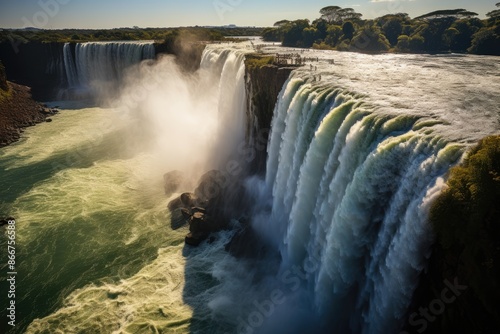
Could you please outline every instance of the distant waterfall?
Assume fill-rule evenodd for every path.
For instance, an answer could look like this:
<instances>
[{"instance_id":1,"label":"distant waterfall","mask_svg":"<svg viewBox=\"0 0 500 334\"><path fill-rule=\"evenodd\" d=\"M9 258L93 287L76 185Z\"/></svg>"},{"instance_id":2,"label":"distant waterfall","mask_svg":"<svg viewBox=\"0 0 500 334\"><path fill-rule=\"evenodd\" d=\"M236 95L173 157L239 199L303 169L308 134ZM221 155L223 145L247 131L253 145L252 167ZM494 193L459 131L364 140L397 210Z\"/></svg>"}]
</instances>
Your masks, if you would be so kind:
<instances>
[{"instance_id":1,"label":"distant waterfall","mask_svg":"<svg viewBox=\"0 0 500 334\"><path fill-rule=\"evenodd\" d=\"M125 69L145 59L152 59L156 56L153 42L135 42L99 42L77 43L73 48L70 43L66 43L63 49L64 65L67 82L70 88L79 87L87 87L94 82L107 82L121 80Z\"/></svg>"},{"instance_id":2,"label":"distant waterfall","mask_svg":"<svg viewBox=\"0 0 500 334\"><path fill-rule=\"evenodd\" d=\"M267 220L254 221L254 227L271 240L280 251L282 259L281 274L293 267L300 267L308 276L301 286L310 297L311 311L319 317L322 327L340 333L394 333L398 331L418 281L418 275L424 267L432 245L432 233L427 221L429 201L442 187L441 176L459 159L463 151L461 146L450 144L427 129L421 116L384 114L373 110L362 102L363 98L329 85L310 82L308 78L295 73L285 86L279 97L274 113L268 149L267 173L265 183L271 205Z\"/></svg>"}]
</instances>

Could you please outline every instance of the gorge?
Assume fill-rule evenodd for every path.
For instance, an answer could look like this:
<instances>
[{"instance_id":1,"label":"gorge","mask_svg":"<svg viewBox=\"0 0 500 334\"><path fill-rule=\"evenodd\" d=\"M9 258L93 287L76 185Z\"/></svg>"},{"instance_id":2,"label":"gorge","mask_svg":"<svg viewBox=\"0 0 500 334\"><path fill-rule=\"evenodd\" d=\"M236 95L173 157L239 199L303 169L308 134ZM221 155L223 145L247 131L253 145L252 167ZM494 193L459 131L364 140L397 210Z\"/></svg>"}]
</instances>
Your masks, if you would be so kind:
<instances>
[{"instance_id":1,"label":"gorge","mask_svg":"<svg viewBox=\"0 0 500 334\"><path fill-rule=\"evenodd\" d=\"M295 54L311 60L301 67L259 62L251 42L206 45L197 72L184 72L170 55L156 55L151 42L60 44L51 64L65 93L59 97L98 96L99 106L81 101L47 102L62 109L52 122L28 129L25 139L0 151L2 214L16 217L20 260L17 305L21 320L12 333L84 332L275 333L385 333L414 332L421 328L408 321L422 274L427 267L435 237L429 222L429 207L444 189L449 170L461 162L476 142L500 131L498 61L488 56L369 55L326 51L277 48L270 43L261 47L266 54ZM202 174L218 169L225 177L210 191L223 194L228 225L195 248L183 244L188 227L170 229L168 203L181 193L194 191ZM171 170L181 170L185 178L176 193L165 196L161 176ZM238 254L225 250L230 246L244 250Z\"/></svg>"}]
</instances>

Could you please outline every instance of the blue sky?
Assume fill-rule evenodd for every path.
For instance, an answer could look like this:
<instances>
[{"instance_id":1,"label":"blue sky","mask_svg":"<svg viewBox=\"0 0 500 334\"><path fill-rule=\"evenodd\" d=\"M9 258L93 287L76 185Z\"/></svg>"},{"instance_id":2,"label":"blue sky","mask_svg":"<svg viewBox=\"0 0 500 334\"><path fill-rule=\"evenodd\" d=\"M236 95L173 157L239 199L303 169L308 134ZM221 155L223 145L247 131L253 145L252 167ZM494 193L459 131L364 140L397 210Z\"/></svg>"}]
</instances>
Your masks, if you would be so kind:
<instances>
[{"instance_id":1,"label":"blue sky","mask_svg":"<svg viewBox=\"0 0 500 334\"><path fill-rule=\"evenodd\" d=\"M363 18L374 18L390 13L405 12L414 17L434 10L462 8L477 12L481 18L485 18L485 13L496 8L494 4L500 0L477 0L473 1L455 0L344 0L336 1L314 0L275 0L145 0L110 0L106 1L90 0L0 0L0 28L19 28L30 26L49 29L70 28L113 28L137 26L142 27L164 27L206 25L220 25L235 24L243 26L270 26L278 20L306 18L313 20L319 17L319 9L329 5L337 5L343 7L351 7L363 14Z\"/></svg>"}]
</instances>

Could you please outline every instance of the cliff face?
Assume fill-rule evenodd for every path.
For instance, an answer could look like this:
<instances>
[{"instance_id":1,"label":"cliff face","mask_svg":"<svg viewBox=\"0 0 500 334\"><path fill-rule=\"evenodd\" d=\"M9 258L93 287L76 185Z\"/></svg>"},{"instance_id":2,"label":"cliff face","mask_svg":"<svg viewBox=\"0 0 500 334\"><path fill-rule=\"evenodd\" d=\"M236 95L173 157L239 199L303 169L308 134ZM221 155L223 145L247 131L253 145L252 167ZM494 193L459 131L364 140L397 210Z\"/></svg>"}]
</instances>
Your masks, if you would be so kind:
<instances>
[{"instance_id":1,"label":"cliff face","mask_svg":"<svg viewBox=\"0 0 500 334\"><path fill-rule=\"evenodd\" d=\"M6 93L9 89L7 82L5 70L5 68L0 60L0 93Z\"/></svg>"},{"instance_id":2,"label":"cliff face","mask_svg":"<svg viewBox=\"0 0 500 334\"><path fill-rule=\"evenodd\" d=\"M256 148L256 159L253 160L249 168L251 173L263 174L265 171L268 138L270 131L274 108L279 94L294 67L285 67L274 65L272 56L263 56L255 54L250 54L246 56L245 67L245 74L247 90L247 121L248 126L246 134L250 141L250 145Z\"/></svg>"},{"instance_id":3,"label":"cliff face","mask_svg":"<svg viewBox=\"0 0 500 334\"><path fill-rule=\"evenodd\" d=\"M31 42L23 44L13 44L9 42L4 42L0 44L0 59L5 66L7 77L12 81L19 84L32 87L32 93L34 98L40 100L46 100L54 97L59 86L64 83L64 74L63 49L64 43L47 43Z\"/></svg>"}]
</instances>

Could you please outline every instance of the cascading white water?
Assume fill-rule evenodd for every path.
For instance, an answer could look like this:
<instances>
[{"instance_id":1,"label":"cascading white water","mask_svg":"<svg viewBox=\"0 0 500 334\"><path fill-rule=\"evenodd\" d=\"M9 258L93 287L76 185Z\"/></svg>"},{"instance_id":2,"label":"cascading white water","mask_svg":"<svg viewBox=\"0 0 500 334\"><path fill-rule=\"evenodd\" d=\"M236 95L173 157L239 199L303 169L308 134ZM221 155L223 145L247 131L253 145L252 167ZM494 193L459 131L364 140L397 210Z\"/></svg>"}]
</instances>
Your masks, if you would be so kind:
<instances>
[{"instance_id":1,"label":"cascading white water","mask_svg":"<svg viewBox=\"0 0 500 334\"><path fill-rule=\"evenodd\" d=\"M334 89L332 85L311 82L310 76L296 72L283 89L274 112L269 146L265 186L272 195L272 208L267 219L254 221L254 227L279 248L282 258L280 275L298 267L305 273L302 288L310 297L308 308L320 324L323 331L334 330L343 333L394 333L399 329L417 283L419 274L425 266L433 236L427 222L428 205L443 185L441 177L463 154L463 145L449 143L439 135L431 132L419 115L399 115L376 112L345 89Z\"/></svg>"},{"instance_id":2,"label":"cascading white water","mask_svg":"<svg viewBox=\"0 0 500 334\"><path fill-rule=\"evenodd\" d=\"M222 232L209 251L184 248L184 238L188 229L170 230L167 204L172 198L165 196L161 182L162 174L172 169L180 169L195 181L208 169L221 167L224 159L233 155L232 151L243 135L245 110L241 107L245 101L243 50L227 50L217 46L205 49L199 73L182 73L171 56L162 57L152 64L140 64L125 76L120 97L114 100L114 109L86 109L75 113L63 111L51 125L63 122L61 129L46 126L51 135L44 142L44 148L23 146L4 157L0 168L12 168L11 173L34 169L45 160L53 162L61 172L48 177L26 194L17 199L15 215L22 222L34 221L42 223L38 235L52 234L48 247L64 244L64 252L37 250L46 246L28 237L18 240L23 249L29 250L23 263L26 268L33 267L33 263L52 263L46 270L37 270L18 283L27 294L20 295L18 307L25 314L22 325L28 333L51 332L87 332L100 333L123 332L136 333L147 329L155 331L186 333L190 331L217 332L227 324L210 321L210 309L205 307L214 295L210 293L199 294L199 290L208 291L218 280L205 276L214 262L224 263L227 256L224 246L232 235L229 231ZM36 216L29 203L42 192L49 198L43 204L51 207L52 216ZM32 306L48 299L53 314L47 314L47 309ZM23 159L15 160L20 152L36 152ZM48 282L56 287L49 292L41 286ZM12 164L21 166L19 171ZM110 232L101 233L102 228Z\"/></svg>"},{"instance_id":3,"label":"cascading white water","mask_svg":"<svg viewBox=\"0 0 500 334\"><path fill-rule=\"evenodd\" d=\"M254 177L246 181L257 202L251 224L280 254L270 251L259 259L236 259L223 249L236 231L222 231L214 236L213 244L203 243L197 248L184 247L185 230L170 230L160 175L169 169L195 170L191 179L196 180L200 172L223 167L244 139L245 101L243 55L248 48L216 44L205 49L198 74L183 74L169 57L135 67L124 76L119 98L114 99L117 114L108 109L88 109L75 113L64 111L51 122L30 129L30 139L6 149L1 159L1 192L19 223L20 272L30 273L19 277L18 311L22 316L20 327L28 333L68 332L289 333L397 333L420 273L425 264L433 234L426 223L428 205L443 186L441 177L458 161L468 146L498 129L498 94L500 83L495 79L500 65L488 58L439 59L426 56L335 54L335 67L329 62L318 64L319 72L309 67L295 70L280 94L274 114L268 149L267 172L264 180ZM64 49L66 72L76 86L89 78L104 79L116 73L93 73L94 64L73 57L69 44ZM100 63L96 47L77 51Z\"/></svg>"},{"instance_id":4,"label":"cascading white water","mask_svg":"<svg viewBox=\"0 0 500 334\"><path fill-rule=\"evenodd\" d=\"M216 161L223 163L227 162L231 156L237 154L238 146L244 142L245 138L245 127L246 101L244 56L246 51L237 51L220 48L209 48L204 49L200 66L201 69L210 72L217 71L220 75L217 94L216 96L218 103L217 122L220 135L214 150ZM220 164L218 168L224 168Z\"/></svg>"},{"instance_id":5,"label":"cascading white water","mask_svg":"<svg viewBox=\"0 0 500 334\"><path fill-rule=\"evenodd\" d=\"M155 56L155 49L152 41L135 41L133 42L97 42L77 43L74 47L74 54L72 51L72 47L70 43L66 43L63 48L64 66L69 87L87 87L94 82L100 82L119 81L123 76L125 69L146 59L153 59Z\"/></svg>"},{"instance_id":6,"label":"cascading white water","mask_svg":"<svg viewBox=\"0 0 500 334\"><path fill-rule=\"evenodd\" d=\"M246 317L242 333L299 333L313 326L314 333L397 333L406 321L405 316L420 274L425 267L433 239L432 231L427 221L429 206L445 185L443 179L450 167L459 162L468 146L483 137L498 131L498 106L491 102L493 77L482 70L492 64L488 59L458 57L452 60L441 58L422 59L417 56L372 56L314 51L307 51L305 57L328 59L294 71L280 93L274 112L267 150L268 154L265 179L251 178L247 183L249 189L258 199L252 221L254 229L279 252L281 259L274 283L287 297L285 302L273 302L269 316L257 322L251 313ZM466 91L474 91L475 104L462 94ZM430 67L436 80L429 81ZM335 67L327 60L335 56ZM254 312L266 313L257 307Z\"/></svg>"}]
</instances>

